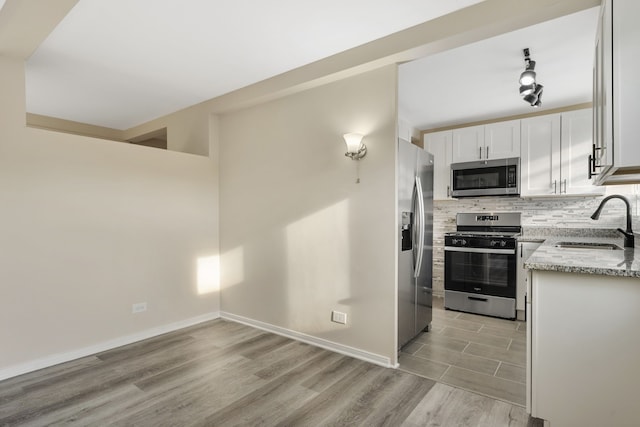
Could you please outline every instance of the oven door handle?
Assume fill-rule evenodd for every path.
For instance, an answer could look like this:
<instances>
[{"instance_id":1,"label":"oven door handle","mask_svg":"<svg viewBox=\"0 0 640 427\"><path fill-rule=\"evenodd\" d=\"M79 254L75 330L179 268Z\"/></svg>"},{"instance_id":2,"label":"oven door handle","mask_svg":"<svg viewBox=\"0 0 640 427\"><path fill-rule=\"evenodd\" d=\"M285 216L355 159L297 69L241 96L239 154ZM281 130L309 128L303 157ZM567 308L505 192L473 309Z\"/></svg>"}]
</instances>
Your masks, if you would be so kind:
<instances>
[{"instance_id":1,"label":"oven door handle","mask_svg":"<svg viewBox=\"0 0 640 427\"><path fill-rule=\"evenodd\" d=\"M503 249L481 248L457 247L445 246L444 250L451 252L460 252L475 253L498 254L503 254L512 255L510 254L516 255L516 249Z\"/></svg>"},{"instance_id":2,"label":"oven door handle","mask_svg":"<svg viewBox=\"0 0 640 427\"><path fill-rule=\"evenodd\" d=\"M416 225L418 228L418 239L414 241L414 255L415 259L414 266L414 278L419 278L422 266L422 260L424 252L425 229L424 225L425 221L425 213L423 193L420 177L416 175L415 180L415 193L417 205Z\"/></svg>"}]
</instances>

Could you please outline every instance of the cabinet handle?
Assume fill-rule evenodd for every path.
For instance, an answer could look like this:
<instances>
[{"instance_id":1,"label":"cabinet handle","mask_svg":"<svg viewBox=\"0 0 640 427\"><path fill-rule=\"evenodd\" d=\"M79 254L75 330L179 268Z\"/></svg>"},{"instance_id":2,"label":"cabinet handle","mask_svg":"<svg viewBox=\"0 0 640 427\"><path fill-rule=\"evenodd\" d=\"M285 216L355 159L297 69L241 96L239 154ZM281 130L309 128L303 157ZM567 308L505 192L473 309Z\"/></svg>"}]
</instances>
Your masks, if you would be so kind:
<instances>
[{"instance_id":1,"label":"cabinet handle","mask_svg":"<svg viewBox=\"0 0 640 427\"><path fill-rule=\"evenodd\" d=\"M599 174L595 173L595 168L601 166L596 166L595 163L595 158L590 155L588 157L588 179L590 179L595 176Z\"/></svg>"},{"instance_id":2,"label":"cabinet handle","mask_svg":"<svg viewBox=\"0 0 640 427\"><path fill-rule=\"evenodd\" d=\"M447 197L450 197L450 186L447 186Z\"/></svg>"},{"instance_id":3,"label":"cabinet handle","mask_svg":"<svg viewBox=\"0 0 640 427\"><path fill-rule=\"evenodd\" d=\"M489 157L489 146L487 146L485 150L485 155L487 160Z\"/></svg>"},{"instance_id":4,"label":"cabinet handle","mask_svg":"<svg viewBox=\"0 0 640 427\"><path fill-rule=\"evenodd\" d=\"M552 193L557 194L557 180L554 180L554 192Z\"/></svg>"},{"instance_id":5,"label":"cabinet handle","mask_svg":"<svg viewBox=\"0 0 640 427\"><path fill-rule=\"evenodd\" d=\"M589 165L592 174L595 175L596 169L601 167L600 165L596 164L597 159L596 155L596 151L598 150L602 150L602 147L596 147L596 143L592 143L592 154L590 157Z\"/></svg>"},{"instance_id":6,"label":"cabinet handle","mask_svg":"<svg viewBox=\"0 0 640 427\"><path fill-rule=\"evenodd\" d=\"M522 259L523 255L523 244L520 244L520 256Z\"/></svg>"},{"instance_id":7,"label":"cabinet handle","mask_svg":"<svg viewBox=\"0 0 640 427\"><path fill-rule=\"evenodd\" d=\"M564 182L564 194L568 193L567 192L567 181L565 177ZM562 192L562 185L561 187L561 194Z\"/></svg>"},{"instance_id":8,"label":"cabinet handle","mask_svg":"<svg viewBox=\"0 0 640 427\"><path fill-rule=\"evenodd\" d=\"M479 147L479 158L482 159L482 147Z\"/></svg>"}]
</instances>

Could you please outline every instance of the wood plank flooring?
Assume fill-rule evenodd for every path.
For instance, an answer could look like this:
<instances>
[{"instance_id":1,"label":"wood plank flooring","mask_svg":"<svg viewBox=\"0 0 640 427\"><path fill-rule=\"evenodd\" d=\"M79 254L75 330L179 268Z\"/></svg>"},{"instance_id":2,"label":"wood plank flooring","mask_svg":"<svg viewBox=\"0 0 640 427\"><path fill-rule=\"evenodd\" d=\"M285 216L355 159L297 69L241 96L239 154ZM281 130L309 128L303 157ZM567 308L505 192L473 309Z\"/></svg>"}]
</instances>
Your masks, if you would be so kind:
<instances>
[{"instance_id":1,"label":"wood plank flooring","mask_svg":"<svg viewBox=\"0 0 640 427\"><path fill-rule=\"evenodd\" d=\"M106 426L350 426L533 426L523 408L394 369L388 369L236 323L220 319L0 382L0 426Z\"/></svg>"},{"instance_id":2,"label":"wood plank flooring","mask_svg":"<svg viewBox=\"0 0 640 427\"><path fill-rule=\"evenodd\" d=\"M444 310L442 298L434 298L432 330L422 334L402 350L399 360L400 369L427 378L524 407L526 395L526 376L525 372L526 358L526 323L464 313Z\"/></svg>"}]
</instances>

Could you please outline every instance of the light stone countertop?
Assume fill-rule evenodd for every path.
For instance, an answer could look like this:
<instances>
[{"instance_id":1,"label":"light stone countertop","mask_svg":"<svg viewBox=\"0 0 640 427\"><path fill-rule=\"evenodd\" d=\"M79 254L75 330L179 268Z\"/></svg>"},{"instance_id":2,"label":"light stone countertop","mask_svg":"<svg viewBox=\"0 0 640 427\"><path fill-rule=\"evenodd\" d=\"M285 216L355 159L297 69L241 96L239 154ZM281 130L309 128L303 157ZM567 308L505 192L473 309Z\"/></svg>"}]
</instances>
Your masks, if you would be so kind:
<instances>
[{"instance_id":1,"label":"light stone countertop","mask_svg":"<svg viewBox=\"0 0 640 427\"><path fill-rule=\"evenodd\" d=\"M530 257L523 265L527 268L533 270L541 270L585 274L591 274L611 276L640 277L640 247L634 248L623 248L623 238L603 237L557 236L544 236L544 242ZM583 249L559 248L555 246L558 242L568 242L586 242L613 243L624 249L617 250L603 249ZM525 234L521 240L525 241L536 238Z\"/></svg>"}]
</instances>

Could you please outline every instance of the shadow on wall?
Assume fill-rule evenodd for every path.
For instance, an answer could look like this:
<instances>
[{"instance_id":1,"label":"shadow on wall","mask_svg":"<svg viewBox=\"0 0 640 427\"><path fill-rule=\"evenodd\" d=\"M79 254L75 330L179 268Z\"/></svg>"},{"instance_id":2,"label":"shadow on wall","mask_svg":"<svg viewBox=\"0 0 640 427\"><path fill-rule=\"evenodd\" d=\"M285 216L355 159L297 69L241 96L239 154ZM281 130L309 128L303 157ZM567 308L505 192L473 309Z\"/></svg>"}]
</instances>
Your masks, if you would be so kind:
<instances>
[{"instance_id":1,"label":"shadow on wall","mask_svg":"<svg viewBox=\"0 0 640 427\"><path fill-rule=\"evenodd\" d=\"M254 313L250 317L299 332L325 338L328 333L346 329L350 326L330 322L332 309L347 313L347 318L351 319L351 277L352 259L349 228L349 200L343 200L276 229L267 230L261 235L256 235L244 246L237 247L223 253L222 260L225 291L232 295L235 287L254 288L254 298L248 309ZM217 266L213 260L206 259L203 278ZM275 306L279 308L277 315L273 310ZM286 301L280 300L284 296Z\"/></svg>"},{"instance_id":2,"label":"shadow on wall","mask_svg":"<svg viewBox=\"0 0 640 427\"><path fill-rule=\"evenodd\" d=\"M300 330L310 331L315 334L321 334L325 330L333 330L344 328L344 325L331 324L326 321L330 318L328 307L349 314L349 303L351 294L350 279L350 268L351 262L349 232L347 225L349 216L349 202L344 200L290 224L284 230L286 238L288 298L287 307L291 317L290 321ZM299 310L299 301L310 299L320 307L327 307L327 312L309 312Z\"/></svg>"}]
</instances>

